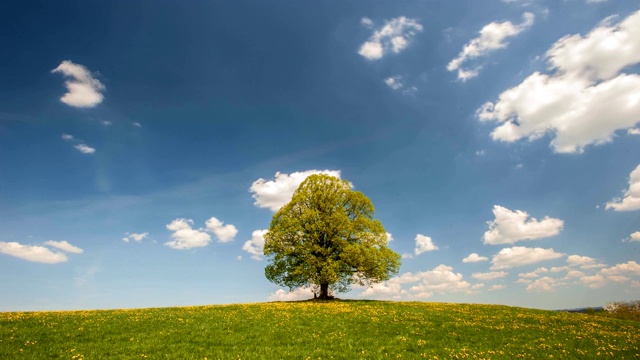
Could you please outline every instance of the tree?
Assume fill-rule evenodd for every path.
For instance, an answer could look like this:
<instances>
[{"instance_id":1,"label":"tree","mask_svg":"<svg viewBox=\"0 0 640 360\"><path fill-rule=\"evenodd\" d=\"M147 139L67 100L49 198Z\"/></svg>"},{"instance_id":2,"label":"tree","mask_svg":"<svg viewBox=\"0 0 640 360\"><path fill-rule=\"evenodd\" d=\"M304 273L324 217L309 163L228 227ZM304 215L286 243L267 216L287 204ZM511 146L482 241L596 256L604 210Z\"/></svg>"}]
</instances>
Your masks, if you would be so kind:
<instances>
[{"instance_id":1,"label":"tree","mask_svg":"<svg viewBox=\"0 0 640 360\"><path fill-rule=\"evenodd\" d=\"M338 292L347 292L353 283L366 286L390 279L391 274L397 274L401 261L399 255L387 247L387 235L381 221L373 219L374 208L369 198L358 191L353 191L348 181L324 174L316 174L306 178L294 193L290 202L280 209L273 217L268 231L265 236L264 255L268 257L270 262L265 269L265 274L268 280L291 290L305 286L319 286L319 299L329 299L329 289Z\"/></svg>"}]
</instances>

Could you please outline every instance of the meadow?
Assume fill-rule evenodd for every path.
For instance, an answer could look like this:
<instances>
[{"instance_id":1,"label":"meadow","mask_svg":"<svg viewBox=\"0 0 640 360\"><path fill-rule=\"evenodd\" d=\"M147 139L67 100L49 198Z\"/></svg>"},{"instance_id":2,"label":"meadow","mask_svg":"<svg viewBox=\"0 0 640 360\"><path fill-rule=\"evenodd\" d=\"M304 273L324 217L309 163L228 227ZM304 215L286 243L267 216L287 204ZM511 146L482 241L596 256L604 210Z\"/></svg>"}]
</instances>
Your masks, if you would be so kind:
<instances>
[{"instance_id":1,"label":"meadow","mask_svg":"<svg viewBox=\"0 0 640 360\"><path fill-rule=\"evenodd\" d=\"M361 301L336 301L283 302L211 306L92 311L44 312L0 312L0 359L316 359L563 359L640 358L640 322L583 314L547 311L503 306L410 302Z\"/></svg>"}]
</instances>

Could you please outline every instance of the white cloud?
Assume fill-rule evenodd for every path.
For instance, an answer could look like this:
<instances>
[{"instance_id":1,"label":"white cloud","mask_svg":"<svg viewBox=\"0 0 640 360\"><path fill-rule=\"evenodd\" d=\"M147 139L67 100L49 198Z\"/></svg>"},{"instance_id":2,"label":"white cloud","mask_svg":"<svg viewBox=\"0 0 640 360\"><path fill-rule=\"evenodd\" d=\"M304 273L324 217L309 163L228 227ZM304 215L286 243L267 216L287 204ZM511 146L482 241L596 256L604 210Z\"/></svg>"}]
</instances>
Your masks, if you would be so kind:
<instances>
[{"instance_id":1,"label":"white cloud","mask_svg":"<svg viewBox=\"0 0 640 360\"><path fill-rule=\"evenodd\" d=\"M494 291L501 290L507 287L504 285L493 285L493 287L492 285L490 289L489 287L489 291Z\"/></svg>"},{"instance_id":2,"label":"white cloud","mask_svg":"<svg viewBox=\"0 0 640 360\"><path fill-rule=\"evenodd\" d=\"M403 76L397 75L385 79L384 81L390 88L394 90L398 90L402 88L404 85L402 77Z\"/></svg>"},{"instance_id":3,"label":"white cloud","mask_svg":"<svg viewBox=\"0 0 640 360\"><path fill-rule=\"evenodd\" d=\"M373 22L370 18L366 17L362 17L364 18L361 18L360 23L361 25L366 27L368 28L372 28L373 24Z\"/></svg>"},{"instance_id":4,"label":"white cloud","mask_svg":"<svg viewBox=\"0 0 640 360\"><path fill-rule=\"evenodd\" d=\"M509 273L502 271L498 272L494 272L478 273L473 273L471 277L478 280L484 281L488 281L504 277Z\"/></svg>"},{"instance_id":5,"label":"white cloud","mask_svg":"<svg viewBox=\"0 0 640 360\"><path fill-rule=\"evenodd\" d=\"M637 115L640 111L640 75L620 73L623 69L640 61L640 10L620 23L612 25L607 22L602 23L585 36L577 35L566 36L557 41L546 53L547 60L554 73L550 75L535 72L518 85L503 92L496 103L488 102L478 110L478 118L483 121L494 121L499 124L490 135L495 141L514 142L524 138L533 141L549 133L554 137L550 144L554 151L560 153L582 153L586 146L602 144L612 141L617 130L632 128L639 120Z\"/></svg>"},{"instance_id":6,"label":"white cloud","mask_svg":"<svg viewBox=\"0 0 640 360\"><path fill-rule=\"evenodd\" d=\"M640 209L640 164L631 172L629 179L629 187L626 191L622 199L616 198L606 204L606 209L612 209L616 211L631 211Z\"/></svg>"},{"instance_id":7,"label":"white cloud","mask_svg":"<svg viewBox=\"0 0 640 360\"><path fill-rule=\"evenodd\" d=\"M414 249L416 255L419 255L425 252L434 251L439 249L433 242L431 238L430 237L419 234L417 234L415 240L416 245L415 250Z\"/></svg>"},{"instance_id":8,"label":"white cloud","mask_svg":"<svg viewBox=\"0 0 640 360\"><path fill-rule=\"evenodd\" d=\"M49 249L41 246L23 245L16 242L0 242L0 253L9 255L29 261L41 263L52 264L66 262L68 259L65 254L57 252L53 252Z\"/></svg>"},{"instance_id":9,"label":"white cloud","mask_svg":"<svg viewBox=\"0 0 640 360\"><path fill-rule=\"evenodd\" d=\"M475 262L488 261L488 258L486 257L480 256L476 253L473 253L471 254L462 260L463 263L471 263Z\"/></svg>"},{"instance_id":10,"label":"white cloud","mask_svg":"<svg viewBox=\"0 0 640 360\"><path fill-rule=\"evenodd\" d=\"M536 280L527 287L527 291L539 291L550 292L554 291L556 287L566 284L557 279L549 277L543 277Z\"/></svg>"},{"instance_id":11,"label":"white cloud","mask_svg":"<svg viewBox=\"0 0 640 360\"><path fill-rule=\"evenodd\" d=\"M570 271L573 269L569 266L563 266L559 267L552 267L548 270L551 272L555 272L554 273L566 271Z\"/></svg>"},{"instance_id":12,"label":"white cloud","mask_svg":"<svg viewBox=\"0 0 640 360\"><path fill-rule=\"evenodd\" d=\"M451 267L442 264L430 271L414 273L406 273L381 283L375 284L364 291L361 296L370 296L378 298L388 298L392 299L411 298L425 298L430 297L436 294L442 294L462 292L470 294L475 292L484 285L478 284L473 285L468 282L463 280L463 275L459 273L455 273Z\"/></svg>"},{"instance_id":13,"label":"white cloud","mask_svg":"<svg viewBox=\"0 0 640 360\"><path fill-rule=\"evenodd\" d=\"M235 226L230 224L224 225L224 223L216 218L212 217L205 222L207 231L214 233L217 238L218 238L219 242L224 243L228 242L233 241L238 232Z\"/></svg>"},{"instance_id":14,"label":"white cloud","mask_svg":"<svg viewBox=\"0 0 640 360\"><path fill-rule=\"evenodd\" d=\"M140 128L143 126L138 122L133 122L132 125L135 127Z\"/></svg>"},{"instance_id":15,"label":"white cloud","mask_svg":"<svg viewBox=\"0 0 640 360\"><path fill-rule=\"evenodd\" d=\"M493 256L491 263L492 263L491 270L498 270L507 269L515 267L527 265L547 260L557 259L564 256L565 254L555 252L552 248L547 249L539 248L518 247L504 248L497 254Z\"/></svg>"},{"instance_id":16,"label":"white cloud","mask_svg":"<svg viewBox=\"0 0 640 360\"><path fill-rule=\"evenodd\" d=\"M418 285L413 286L408 290L417 297L429 297L435 294L442 294L460 292L472 293L472 285L464 280L462 274L458 273L454 273L452 267L441 264L432 270L426 272L422 272L418 274L420 281Z\"/></svg>"},{"instance_id":17,"label":"white cloud","mask_svg":"<svg viewBox=\"0 0 640 360\"><path fill-rule=\"evenodd\" d=\"M280 289L269 295L268 300L271 301L289 301L304 300L313 298L314 294L311 288L306 287L302 287L292 291L288 291Z\"/></svg>"},{"instance_id":18,"label":"white cloud","mask_svg":"<svg viewBox=\"0 0 640 360\"><path fill-rule=\"evenodd\" d=\"M387 21L384 26L375 31L366 42L362 44L358 52L362 56L370 60L376 60L381 59L384 55L390 51L398 53L406 49L415 34L423 30L423 26L415 20L401 16Z\"/></svg>"},{"instance_id":19,"label":"white cloud","mask_svg":"<svg viewBox=\"0 0 640 360\"><path fill-rule=\"evenodd\" d=\"M532 272L526 273L521 273L517 275L521 278L536 278L540 276L540 274L546 273L550 272L548 271L550 270L544 267L542 267L537 269Z\"/></svg>"},{"instance_id":20,"label":"white cloud","mask_svg":"<svg viewBox=\"0 0 640 360\"><path fill-rule=\"evenodd\" d=\"M583 276L580 280L581 283L591 288L599 288L605 285L606 285L607 281L606 280L603 276L599 275L595 275L591 276Z\"/></svg>"},{"instance_id":21,"label":"white cloud","mask_svg":"<svg viewBox=\"0 0 640 360\"><path fill-rule=\"evenodd\" d=\"M253 182L249 190L254 194L252 196L255 200L254 205L261 208L267 208L275 212L290 201L293 194L302 182L309 176L315 174L325 174L340 178L340 170L308 170L301 172L296 172L288 174L277 172L274 180L267 180L260 178Z\"/></svg>"},{"instance_id":22,"label":"white cloud","mask_svg":"<svg viewBox=\"0 0 640 360\"><path fill-rule=\"evenodd\" d=\"M566 261L569 266L582 266L580 267L593 265L595 263L595 259L585 256L573 255L569 255L571 256L568 256Z\"/></svg>"},{"instance_id":23,"label":"white cloud","mask_svg":"<svg viewBox=\"0 0 640 360\"><path fill-rule=\"evenodd\" d=\"M64 76L72 78L64 83L68 91L60 100L64 103L70 106L84 108L89 108L94 107L103 101L103 96L101 92L105 89L104 85L98 80L94 78L89 70L82 65L74 63L66 59L56 68L52 70L52 73L62 73Z\"/></svg>"},{"instance_id":24,"label":"white cloud","mask_svg":"<svg viewBox=\"0 0 640 360\"><path fill-rule=\"evenodd\" d=\"M486 25L481 29L478 37L473 39L463 47L457 58L453 59L447 66L448 71L458 71L458 80L465 81L478 75L481 67L476 67L473 69L465 69L461 66L469 60L487 55L497 50L508 47L507 39L517 35L533 25L535 18L534 14L526 11L523 15L523 22L516 25L509 21L501 22L493 22Z\"/></svg>"},{"instance_id":25,"label":"white cloud","mask_svg":"<svg viewBox=\"0 0 640 360\"><path fill-rule=\"evenodd\" d=\"M126 236L122 238L122 241L126 242L130 242L128 241L133 240L137 242L140 242L147 237L148 237L149 233L147 232L143 232L145 233L125 233Z\"/></svg>"},{"instance_id":26,"label":"white cloud","mask_svg":"<svg viewBox=\"0 0 640 360\"><path fill-rule=\"evenodd\" d=\"M620 276L625 275L640 276L640 265L635 261L629 261L626 263L618 264L612 267L600 270L599 274L609 277Z\"/></svg>"},{"instance_id":27,"label":"white cloud","mask_svg":"<svg viewBox=\"0 0 640 360\"><path fill-rule=\"evenodd\" d=\"M207 246L211 240L210 235L205 232L203 228L197 229L192 229L193 220L180 218L176 219L166 226L167 229L174 232L171 236L174 240L165 243L165 245L178 250Z\"/></svg>"},{"instance_id":28,"label":"white cloud","mask_svg":"<svg viewBox=\"0 0 640 360\"><path fill-rule=\"evenodd\" d=\"M72 135L64 133L61 136L62 139L69 142L75 143L74 148L82 153L87 154L91 154L95 153L95 149L85 144L81 139L77 139Z\"/></svg>"},{"instance_id":29,"label":"white cloud","mask_svg":"<svg viewBox=\"0 0 640 360\"><path fill-rule=\"evenodd\" d=\"M628 241L634 242L639 241L640 241L640 231L635 231L637 232L632 233L629 238Z\"/></svg>"},{"instance_id":30,"label":"white cloud","mask_svg":"<svg viewBox=\"0 0 640 360\"><path fill-rule=\"evenodd\" d=\"M407 291L402 289L402 284L395 281L391 280L384 282L374 284L365 290L360 296L371 296L379 298L384 298L399 299L403 296L407 294Z\"/></svg>"},{"instance_id":31,"label":"white cloud","mask_svg":"<svg viewBox=\"0 0 640 360\"><path fill-rule=\"evenodd\" d=\"M247 252L251 254L251 258L258 261L262 260L264 251L264 241L265 243L264 235L268 232L267 228L262 230L256 230L252 232L252 238L244 243L242 249Z\"/></svg>"},{"instance_id":32,"label":"white cloud","mask_svg":"<svg viewBox=\"0 0 640 360\"><path fill-rule=\"evenodd\" d=\"M104 120L100 122L103 126L108 126L112 125L112 122L110 121Z\"/></svg>"},{"instance_id":33,"label":"white cloud","mask_svg":"<svg viewBox=\"0 0 640 360\"><path fill-rule=\"evenodd\" d=\"M97 151L93 148L85 144L78 144L73 146L79 151L84 154L92 154L96 152Z\"/></svg>"},{"instance_id":34,"label":"white cloud","mask_svg":"<svg viewBox=\"0 0 640 360\"><path fill-rule=\"evenodd\" d=\"M387 241L388 243L393 241L394 239L392 234L387 232L386 233Z\"/></svg>"},{"instance_id":35,"label":"white cloud","mask_svg":"<svg viewBox=\"0 0 640 360\"><path fill-rule=\"evenodd\" d=\"M627 133L630 135L640 135L640 128L632 128L628 129Z\"/></svg>"},{"instance_id":36,"label":"white cloud","mask_svg":"<svg viewBox=\"0 0 640 360\"><path fill-rule=\"evenodd\" d=\"M71 244L66 241L57 241L49 240L44 243L44 244L63 251L71 253L78 254L83 253L82 249Z\"/></svg>"},{"instance_id":37,"label":"white cloud","mask_svg":"<svg viewBox=\"0 0 640 360\"><path fill-rule=\"evenodd\" d=\"M534 218L529 219L529 214L523 211L519 210L512 211L501 206L495 205L493 209L495 220L488 222L489 229L483 236L484 243L493 245L500 244L512 244L518 241L539 239L557 235L561 230L564 224L563 220L552 218L546 216L540 221Z\"/></svg>"},{"instance_id":38,"label":"white cloud","mask_svg":"<svg viewBox=\"0 0 640 360\"><path fill-rule=\"evenodd\" d=\"M579 278L585 276L585 273L581 271L577 270L569 270L563 279L568 280L568 279Z\"/></svg>"}]
</instances>

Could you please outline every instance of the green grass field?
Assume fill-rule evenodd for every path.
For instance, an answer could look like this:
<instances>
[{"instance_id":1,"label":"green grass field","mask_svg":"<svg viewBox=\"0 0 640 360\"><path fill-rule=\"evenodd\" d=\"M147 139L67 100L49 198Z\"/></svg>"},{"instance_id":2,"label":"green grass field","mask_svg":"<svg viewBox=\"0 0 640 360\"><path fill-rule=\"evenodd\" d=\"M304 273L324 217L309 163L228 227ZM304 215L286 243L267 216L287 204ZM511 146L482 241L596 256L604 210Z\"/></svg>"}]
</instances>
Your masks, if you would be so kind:
<instances>
[{"instance_id":1,"label":"green grass field","mask_svg":"<svg viewBox=\"0 0 640 360\"><path fill-rule=\"evenodd\" d=\"M339 301L317 302L302 302L246 304L239 305L97 311L48 312L20 312L0 313L0 359L323 359L395 359L399 358L456 359L598 359L602 358L625 359L640 358L640 323L597 316L499 306L433 303L362 301Z\"/></svg>"}]
</instances>

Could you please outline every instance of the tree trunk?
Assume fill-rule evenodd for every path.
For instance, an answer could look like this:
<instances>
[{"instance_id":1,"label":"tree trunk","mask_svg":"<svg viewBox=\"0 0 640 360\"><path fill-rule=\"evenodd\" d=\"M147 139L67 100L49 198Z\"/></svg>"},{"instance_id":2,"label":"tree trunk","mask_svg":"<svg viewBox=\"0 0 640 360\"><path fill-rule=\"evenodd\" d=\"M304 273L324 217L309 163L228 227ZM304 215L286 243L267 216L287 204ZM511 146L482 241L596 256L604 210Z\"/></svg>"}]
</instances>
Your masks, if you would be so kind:
<instances>
[{"instance_id":1,"label":"tree trunk","mask_svg":"<svg viewBox=\"0 0 640 360\"><path fill-rule=\"evenodd\" d=\"M320 287L320 294L319 298L325 300L325 299L329 299L328 289L329 285L327 284L321 284Z\"/></svg>"}]
</instances>

